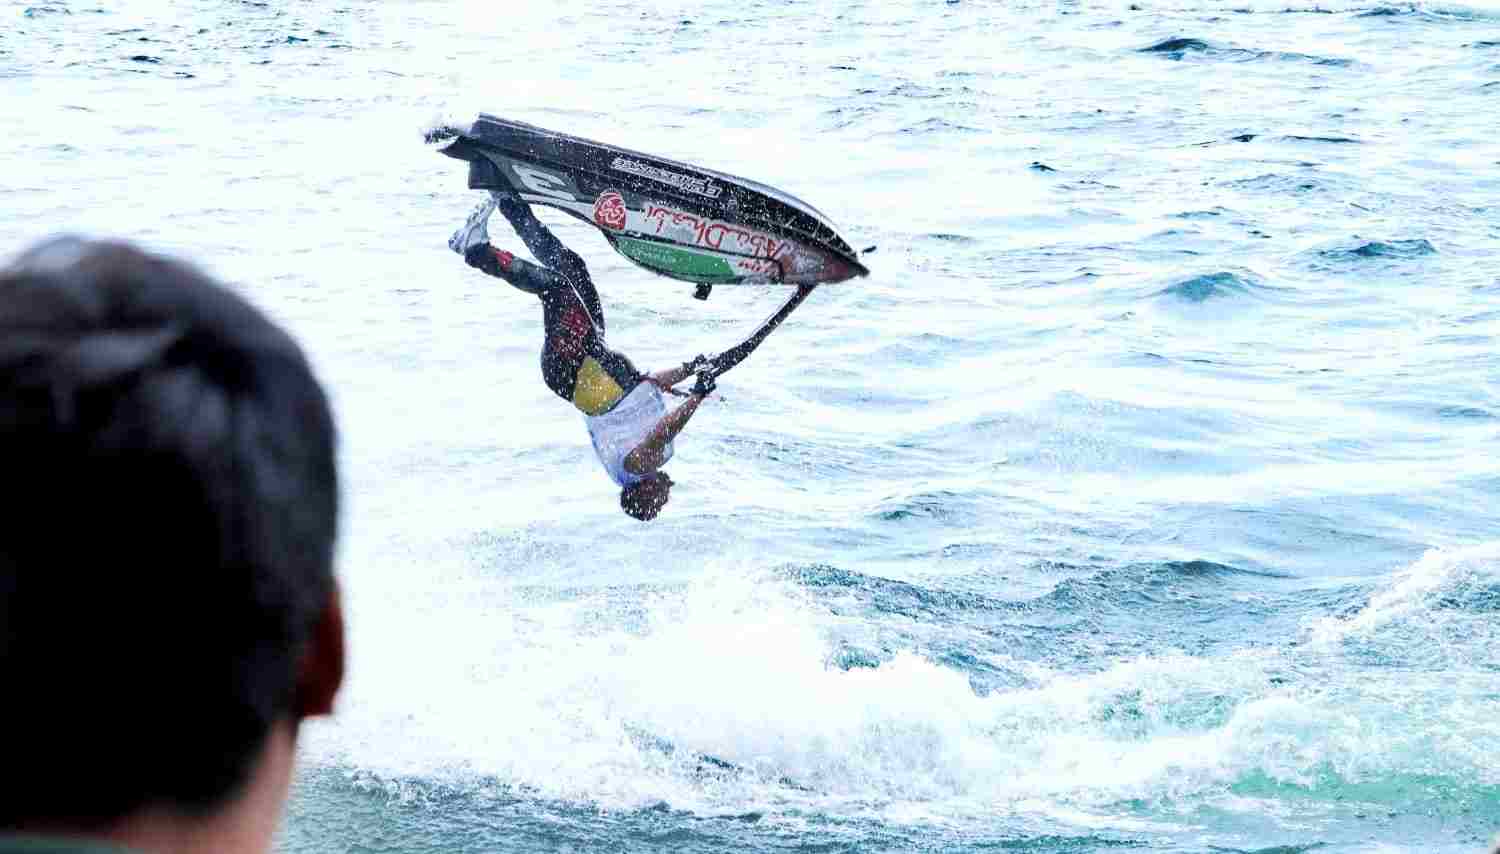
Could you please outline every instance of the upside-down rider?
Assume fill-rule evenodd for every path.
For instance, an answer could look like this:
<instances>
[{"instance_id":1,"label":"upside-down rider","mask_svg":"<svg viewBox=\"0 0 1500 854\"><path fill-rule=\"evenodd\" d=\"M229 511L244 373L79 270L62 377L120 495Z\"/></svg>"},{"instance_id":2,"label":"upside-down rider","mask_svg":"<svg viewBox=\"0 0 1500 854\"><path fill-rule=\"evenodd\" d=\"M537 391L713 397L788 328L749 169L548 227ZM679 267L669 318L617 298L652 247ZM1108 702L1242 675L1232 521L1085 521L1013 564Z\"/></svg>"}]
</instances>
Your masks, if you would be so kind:
<instances>
[{"instance_id":1,"label":"upside-down rider","mask_svg":"<svg viewBox=\"0 0 1500 854\"><path fill-rule=\"evenodd\" d=\"M594 449L611 479L621 487L620 508L642 522L654 519L669 499L673 481L661 467L673 456L673 441L716 385L709 361L701 355L679 366L649 374L642 373L622 354L605 346L605 324L600 300L585 264L535 217L528 204L512 191L492 191L448 242L471 265L541 299L544 310L544 344L541 355L542 376L548 388L583 412ZM541 266L490 245L486 222L496 208L501 211ZM668 413L662 394L695 375L696 380L684 403Z\"/></svg>"}]
</instances>

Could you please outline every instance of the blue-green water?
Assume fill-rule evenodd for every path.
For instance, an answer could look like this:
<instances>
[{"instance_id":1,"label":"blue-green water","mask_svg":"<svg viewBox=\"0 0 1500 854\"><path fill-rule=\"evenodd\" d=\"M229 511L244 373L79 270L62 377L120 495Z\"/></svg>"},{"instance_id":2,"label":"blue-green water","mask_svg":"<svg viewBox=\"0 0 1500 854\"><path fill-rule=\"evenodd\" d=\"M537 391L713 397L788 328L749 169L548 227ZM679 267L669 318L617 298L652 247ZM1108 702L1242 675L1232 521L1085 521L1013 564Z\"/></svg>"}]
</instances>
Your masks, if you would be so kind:
<instances>
[{"instance_id":1,"label":"blue-green water","mask_svg":"<svg viewBox=\"0 0 1500 854\"><path fill-rule=\"evenodd\" d=\"M1477 852L1500 826L1500 118L1500 17L1480 4L1307 2L959 2L341 3L299 2L0 4L0 215L5 253L60 228L120 234L199 258L294 328L332 389L343 428L348 510L339 567L350 606L352 674L335 720L309 726L281 849L290 852L648 851ZM753 176L803 196L841 222L855 245L879 244L872 279L821 291L706 404L677 448L674 504L649 527L621 515L576 415L538 382L539 311L523 296L466 268L443 244L473 202L458 165L419 144L422 127L483 110ZM628 265L587 228L553 219L602 283L612 343L648 367L728 345L773 308L779 294L721 288L707 304Z\"/></svg>"}]
</instances>

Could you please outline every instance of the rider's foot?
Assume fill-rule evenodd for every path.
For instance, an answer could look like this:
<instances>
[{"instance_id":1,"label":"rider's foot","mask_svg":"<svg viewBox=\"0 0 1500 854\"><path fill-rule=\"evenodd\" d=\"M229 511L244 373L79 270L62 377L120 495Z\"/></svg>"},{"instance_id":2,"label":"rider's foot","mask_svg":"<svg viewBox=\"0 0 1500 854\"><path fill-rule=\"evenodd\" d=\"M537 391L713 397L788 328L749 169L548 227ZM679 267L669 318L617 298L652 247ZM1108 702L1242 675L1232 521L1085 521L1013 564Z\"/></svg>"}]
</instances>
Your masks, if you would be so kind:
<instances>
[{"instance_id":1,"label":"rider's foot","mask_svg":"<svg viewBox=\"0 0 1500 854\"><path fill-rule=\"evenodd\" d=\"M450 238L447 245L460 256L465 256L471 248L489 243L486 223L496 208L495 198L486 198L471 213L464 224Z\"/></svg>"}]
</instances>

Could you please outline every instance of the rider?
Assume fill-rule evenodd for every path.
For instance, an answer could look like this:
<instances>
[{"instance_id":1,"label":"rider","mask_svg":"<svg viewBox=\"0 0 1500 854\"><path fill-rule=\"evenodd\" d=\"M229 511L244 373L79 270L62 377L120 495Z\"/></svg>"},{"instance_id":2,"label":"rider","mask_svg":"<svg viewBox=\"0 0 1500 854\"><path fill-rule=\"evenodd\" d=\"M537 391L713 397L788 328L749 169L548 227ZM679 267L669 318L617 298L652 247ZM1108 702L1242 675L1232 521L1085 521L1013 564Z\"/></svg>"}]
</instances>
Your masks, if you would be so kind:
<instances>
[{"instance_id":1,"label":"rider","mask_svg":"<svg viewBox=\"0 0 1500 854\"><path fill-rule=\"evenodd\" d=\"M669 498L673 481L661 467L673 456L673 440L715 386L707 360L701 355L681 366L643 375L624 355L610 349L604 344L605 325L600 300L582 258L565 246L533 214L528 204L512 191L492 191L449 240L449 246L471 265L540 298L543 304L545 341L541 356L542 375L547 386L560 397L574 404L584 415L596 454L611 478L621 487L620 504L625 513L645 522L655 518ZM490 245L487 230L488 218L498 208L542 266L536 265ZM668 414L662 395L697 372L697 379L686 401Z\"/></svg>"}]
</instances>

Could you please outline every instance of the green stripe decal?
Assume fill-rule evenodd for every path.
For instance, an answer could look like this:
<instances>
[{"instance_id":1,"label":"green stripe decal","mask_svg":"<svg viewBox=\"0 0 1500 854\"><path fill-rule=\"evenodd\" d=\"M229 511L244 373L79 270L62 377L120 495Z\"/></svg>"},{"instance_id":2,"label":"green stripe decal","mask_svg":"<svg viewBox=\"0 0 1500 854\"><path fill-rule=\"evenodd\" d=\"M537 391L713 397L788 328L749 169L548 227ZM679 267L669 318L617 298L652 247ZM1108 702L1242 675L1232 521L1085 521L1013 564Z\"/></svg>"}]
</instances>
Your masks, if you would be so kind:
<instances>
[{"instance_id":1,"label":"green stripe decal","mask_svg":"<svg viewBox=\"0 0 1500 854\"><path fill-rule=\"evenodd\" d=\"M618 237L615 244L621 253L632 260L651 269L686 278L698 278L713 282L722 282L740 277L725 258L686 250L672 245L623 237Z\"/></svg>"}]
</instances>

